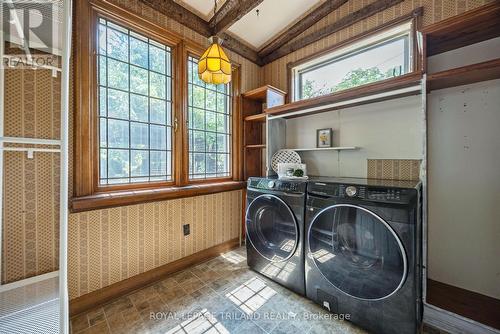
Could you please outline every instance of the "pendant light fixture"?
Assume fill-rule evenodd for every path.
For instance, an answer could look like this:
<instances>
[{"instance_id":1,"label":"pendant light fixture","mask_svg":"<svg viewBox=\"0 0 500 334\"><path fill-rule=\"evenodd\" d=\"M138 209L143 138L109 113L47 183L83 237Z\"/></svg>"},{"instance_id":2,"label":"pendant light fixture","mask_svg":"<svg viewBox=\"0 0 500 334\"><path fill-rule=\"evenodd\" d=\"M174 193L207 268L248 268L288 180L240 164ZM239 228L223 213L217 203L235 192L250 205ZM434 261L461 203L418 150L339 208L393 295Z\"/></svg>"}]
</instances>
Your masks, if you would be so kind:
<instances>
[{"instance_id":1,"label":"pendant light fixture","mask_svg":"<svg viewBox=\"0 0 500 334\"><path fill-rule=\"evenodd\" d=\"M204 53L198 62L198 74L201 80L210 84L228 84L231 80L231 64L227 56L221 46L222 42L216 35L209 38L210 46ZM215 0L214 15L216 15L217 5L217 0Z\"/></svg>"}]
</instances>

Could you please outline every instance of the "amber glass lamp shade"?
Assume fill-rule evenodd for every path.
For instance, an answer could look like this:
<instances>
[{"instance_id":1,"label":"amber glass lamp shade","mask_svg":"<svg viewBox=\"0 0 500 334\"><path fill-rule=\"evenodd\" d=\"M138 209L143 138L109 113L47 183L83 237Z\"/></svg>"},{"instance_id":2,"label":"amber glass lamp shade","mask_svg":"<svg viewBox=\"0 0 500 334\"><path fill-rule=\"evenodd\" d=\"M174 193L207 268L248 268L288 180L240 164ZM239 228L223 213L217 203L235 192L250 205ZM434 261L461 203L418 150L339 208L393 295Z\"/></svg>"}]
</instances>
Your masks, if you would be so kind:
<instances>
[{"instance_id":1,"label":"amber glass lamp shade","mask_svg":"<svg viewBox=\"0 0 500 334\"><path fill-rule=\"evenodd\" d=\"M204 53L198 62L198 74L201 80L207 83L216 85L221 84L228 84L231 80L231 65L229 59L220 45L218 37L214 36L209 39L211 45Z\"/></svg>"}]
</instances>

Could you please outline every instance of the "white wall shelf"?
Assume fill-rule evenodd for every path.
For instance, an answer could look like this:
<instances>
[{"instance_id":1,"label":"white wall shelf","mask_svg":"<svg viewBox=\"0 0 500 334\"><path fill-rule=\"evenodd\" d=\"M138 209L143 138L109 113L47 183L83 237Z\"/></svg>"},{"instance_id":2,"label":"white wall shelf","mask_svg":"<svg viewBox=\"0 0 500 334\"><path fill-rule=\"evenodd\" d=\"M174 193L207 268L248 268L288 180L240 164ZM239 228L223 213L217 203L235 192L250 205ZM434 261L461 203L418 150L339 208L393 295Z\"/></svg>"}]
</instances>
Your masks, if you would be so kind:
<instances>
[{"instance_id":1,"label":"white wall shelf","mask_svg":"<svg viewBox=\"0 0 500 334\"><path fill-rule=\"evenodd\" d=\"M315 148L290 148L290 150L293 150L298 152L305 151L335 151L352 150L356 150L360 148L358 147L353 146L351 147L335 147Z\"/></svg>"}]
</instances>

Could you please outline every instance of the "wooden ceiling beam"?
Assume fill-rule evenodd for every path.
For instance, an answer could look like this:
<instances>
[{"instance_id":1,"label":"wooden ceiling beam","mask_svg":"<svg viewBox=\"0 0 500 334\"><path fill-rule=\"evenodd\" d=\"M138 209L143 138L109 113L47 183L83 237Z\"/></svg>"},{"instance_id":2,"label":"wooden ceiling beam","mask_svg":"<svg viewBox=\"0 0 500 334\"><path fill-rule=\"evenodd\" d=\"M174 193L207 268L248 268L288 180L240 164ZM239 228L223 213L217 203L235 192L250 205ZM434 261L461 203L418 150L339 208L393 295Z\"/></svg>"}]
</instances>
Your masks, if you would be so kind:
<instances>
[{"instance_id":1,"label":"wooden ceiling beam","mask_svg":"<svg viewBox=\"0 0 500 334\"><path fill-rule=\"evenodd\" d=\"M172 0L140 0L140 1L172 19L182 24L203 36L207 37L207 38L213 35L213 31L210 27L208 22ZM246 45L234 37L230 36L227 34L220 34L220 36L224 41L224 47L259 65L262 64L257 52Z\"/></svg>"},{"instance_id":2,"label":"wooden ceiling beam","mask_svg":"<svg viewBox=\"0 0 500 334\"><path fill-rule=\"evenodd\" d=\"M206 21L184 7L172 0L140 0L140 1L165 15L170 18L184 25L198 33L202 35L207 37L211 36L211 31Z\"/></svg>"},{"instance_id":3,"label":"wooden ceiling beam","mask_svg":"<svg viewBox=\"0 0 500 334\"><path fill-rule=\"evenodd\" d=\"M397 4L402 2L404 0L378 0L358 10L325 27L287 44L283 45L266 56L261 58L263 64L267 64L286 55L302 48L317 41L351 25L380 12Z\"/></svg>"},{"instance_id":4,"label":"wooden ceiling beam","mask_svg":"<svg viewBox=\"0 0 500 334\"><path fill-rule=\"evenodd\" d=\"M260 4L264 0L227 0L211 19L210 18L209 25L210 29L212 29L214 35L220 33L224 31Z\"/></svg>"},{"instance_id":5,"label":"wooden ceiling beam","mask_svg":"<svg viewBox=\"0 0 500 334\"><path fill-rule=\"evenodd\" d=\"M269 43L265 46L259 51L259 56L264 57L268 55L277 49L293 39L312 26L320 20L329 14L337 9L349 0L328 0L322 4L307 15Z\"/></svg>"},{"instance_id":6,"label":"wooden ceiling beam","mask_svg":"<svg viewBox=\"0 0 500 334\"><path fill-rule=\"evenodd\" d=\"M263 65L261 58L258 55L257 51L251 48L234 37L226 33L219 33L218 35L223 41L223 47L232 51L240 55L258 65L261 66Z\"/></svg>"}]
</instances>

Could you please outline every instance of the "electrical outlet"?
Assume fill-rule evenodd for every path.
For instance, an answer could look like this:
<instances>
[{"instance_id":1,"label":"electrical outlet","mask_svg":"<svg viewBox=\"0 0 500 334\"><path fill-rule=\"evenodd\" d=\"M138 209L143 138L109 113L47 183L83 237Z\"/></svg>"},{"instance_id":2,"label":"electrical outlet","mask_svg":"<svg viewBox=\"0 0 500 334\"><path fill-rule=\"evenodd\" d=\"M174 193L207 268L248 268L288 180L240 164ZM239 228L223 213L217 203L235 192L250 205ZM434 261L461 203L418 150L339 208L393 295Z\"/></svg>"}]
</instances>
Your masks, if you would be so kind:
<instances>
[{"instance_id":1,"label":"electrical outlet","mask_svg":"<svg viewBox=\"0 0 500 334\"><path fill-rule=\"evenodd\" d=\"M189 224L185 224L184 226L183 224L183 232L184 236L188 236L190 233L190 226Z\"/></svg>"}]
</instances>

